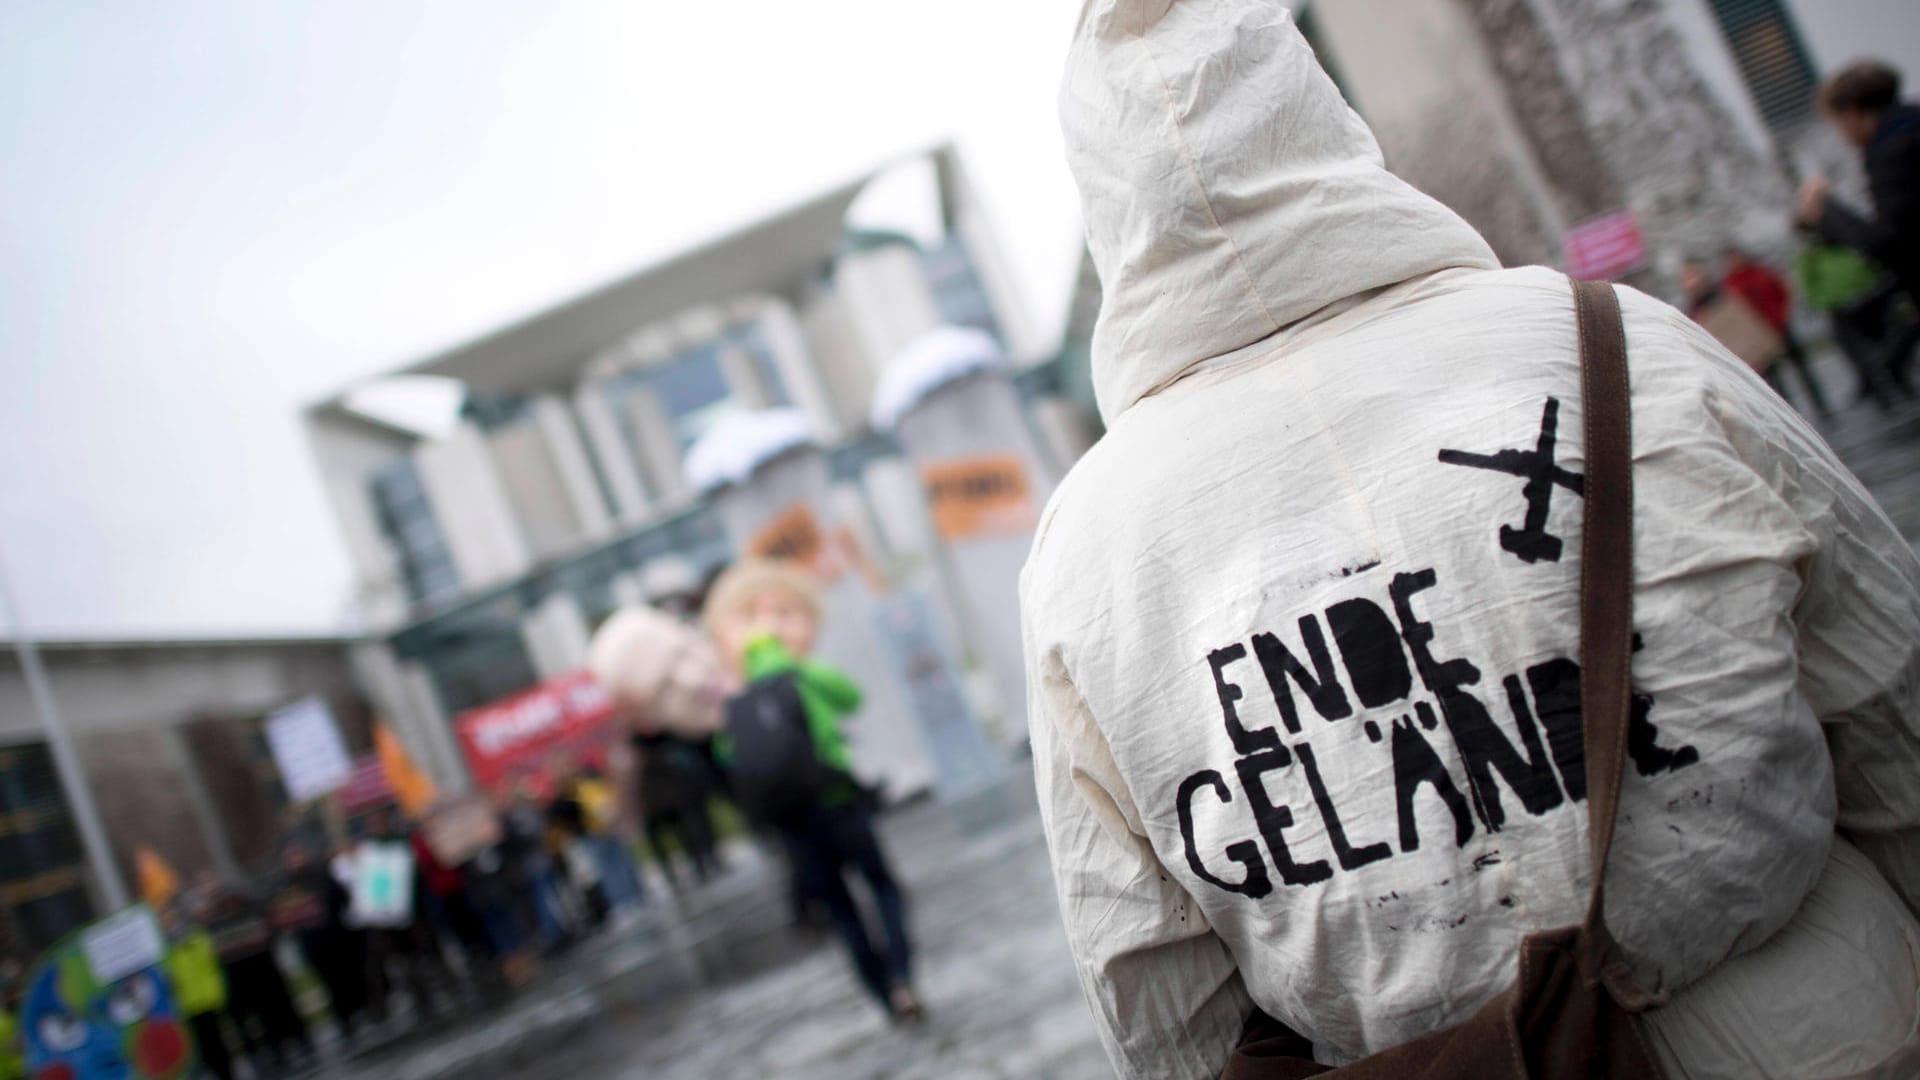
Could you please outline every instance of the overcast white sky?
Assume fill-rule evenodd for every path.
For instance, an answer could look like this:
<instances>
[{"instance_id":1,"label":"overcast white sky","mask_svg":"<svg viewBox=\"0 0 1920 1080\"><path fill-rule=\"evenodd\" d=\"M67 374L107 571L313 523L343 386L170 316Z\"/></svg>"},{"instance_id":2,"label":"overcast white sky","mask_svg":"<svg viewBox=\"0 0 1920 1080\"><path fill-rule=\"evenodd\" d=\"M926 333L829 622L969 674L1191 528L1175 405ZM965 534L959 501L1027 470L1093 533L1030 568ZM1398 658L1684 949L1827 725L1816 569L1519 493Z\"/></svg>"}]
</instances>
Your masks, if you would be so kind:
<instances>
[{"instance_id":1,"label":"overcast white sky","mask_svg":"<svg viewBox=\"0 0 1920 1080\"><path fill-rule=\"evenodd\" d=\"M507 0L58 2L0 4L0 543L32 626L53 634L316 630L342 621L349 574L297 425L297 409L346 383L472 336L781 207L907 149L958 136L1041 326L1057 327L1078 255L1078 219L1054 124L1053 94L1077 0L979 0L959 6L884 0L737 0L723 4Z\"/></svg>"}]
</instances>

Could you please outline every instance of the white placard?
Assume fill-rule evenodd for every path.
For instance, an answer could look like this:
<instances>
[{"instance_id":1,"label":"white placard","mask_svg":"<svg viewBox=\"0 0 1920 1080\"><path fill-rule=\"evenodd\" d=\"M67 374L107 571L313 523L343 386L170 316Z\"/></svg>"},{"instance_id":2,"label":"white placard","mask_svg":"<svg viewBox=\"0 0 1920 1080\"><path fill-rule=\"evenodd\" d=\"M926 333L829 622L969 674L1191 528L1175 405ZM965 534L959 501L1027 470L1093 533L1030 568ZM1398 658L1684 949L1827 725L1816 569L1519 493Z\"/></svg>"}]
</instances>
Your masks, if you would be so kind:
<instances>
[{"instance_id":1,"label":"white placard","mask_svg":"<svg viewBox=\"0 0 1920 1080\"><path fill-rule=\"evenodd\" d=\"M351 914L358 926L379 928L405 927L412 921L414 856L405 843L368 842L359 845L352 860L350 888Z\"/></svg>"},{"instance_id":2,"label":"white placard","mask_svg":"<svg viewBox=\"0 0 1920 1080\"><path fill-rule=\"evenodd\" d=\"M319 697L308 697L274 712L266 719L266 733L272 755L279 770L290 801L301 802L321 797L341 787L351 777L353 765L329 707Z\"/></svg>"},{"instance_id":3,"label":"white placard","mask_svg":"<svg viewBox=\"0 0 1920 1080\"><path fill-rule=\"evenodd\" d=\"M107 986L136 972L159 965L164 957L164 945L158 924L151 910L144 905L136 905L106 918L82 930L80 938L82 949L97 984Z\"/></svg>"}]
</instances>

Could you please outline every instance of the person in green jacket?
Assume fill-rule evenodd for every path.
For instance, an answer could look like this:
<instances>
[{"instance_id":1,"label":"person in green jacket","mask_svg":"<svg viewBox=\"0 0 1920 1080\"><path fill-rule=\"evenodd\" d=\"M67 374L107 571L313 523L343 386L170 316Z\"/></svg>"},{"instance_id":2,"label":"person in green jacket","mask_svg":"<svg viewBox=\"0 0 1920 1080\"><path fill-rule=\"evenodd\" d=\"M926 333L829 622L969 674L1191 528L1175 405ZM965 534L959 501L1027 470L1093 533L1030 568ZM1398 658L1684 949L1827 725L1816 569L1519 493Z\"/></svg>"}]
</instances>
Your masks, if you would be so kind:
<instances>
[{"instance_id":1,"label":"person in green jacket","mask_svg":"<svg viewBox=\"0 0 1920 1080\"><path fill-rule=\"evenodd\" d=\"M15 1002L11 999L10 988L0 986L0 1080L24 1080L26 1073L23 1041L19 1030Z\"/></svg>"},{"instance_id":2,"label":"person in green jacket","mask_svg":"<svg viewBox=\"0 0 1920 1080\"><path fill-rule=\"evenodd\" d=\"M801 893L824 903L866 990L896 1021L918 1020L923 1008L911 985L911 954L905 899L873 830L871 801L853 774L853 757L843 722L860 708L862 691L848 675L811 657L821 617L819 588L807 572L790 563L753 559L736 563L714 582L703 614L722 656L740 672L746 688L729 701L727 730L716 741L716 755L731 768L736 797L779 836L792 862ZM882 935L873 935L847 887L849 872L865 880L880 916ZM782 750L798 745L797 756Z\"/></svg>"},{"instance_id":3,"label":"person in green jacket","mask_svg":"<svg viewBox=\"0 0 1920 1080\"><path fill-rule=\"evenodd\" d=\"M1893 310L1899 291L1896 280L1855 250L1822 242L1816 233L1802 229L1802 238L1808 242L1795 263L1802 297L1810 308L1827 314L1837 346L1855 369L1864 394L1885 410L1908 392L1900 381Z\"/></svg>"},{"instance_id":4,"label":"person in green jacket","mask_svg":"<svg viewBox=\"0 0 1920 1080\"><path fill-rule=\"evenodd\" d=\"M173 984L181 1015L186 1017L192 1031L200 1062L218 1080L232 1080L234 1071L222 1024L227 1008L228 993L226 980L212 936L202 927L188 923L175 912L169 912L163 919L170 939L165 964L168 975Z\"/></svg>"}]
</instances>

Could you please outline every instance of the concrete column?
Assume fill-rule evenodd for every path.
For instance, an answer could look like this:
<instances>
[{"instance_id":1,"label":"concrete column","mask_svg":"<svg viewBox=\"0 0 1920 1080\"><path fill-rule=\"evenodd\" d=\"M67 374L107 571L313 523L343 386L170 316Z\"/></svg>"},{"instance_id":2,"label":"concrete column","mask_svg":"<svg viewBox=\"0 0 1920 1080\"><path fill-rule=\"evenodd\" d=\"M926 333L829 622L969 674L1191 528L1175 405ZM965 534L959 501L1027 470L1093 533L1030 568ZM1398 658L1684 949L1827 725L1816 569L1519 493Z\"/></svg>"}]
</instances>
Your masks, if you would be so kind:
<instances>
[{"instance_id":1,"label":"concrete column","mask_svg":"<svg viewBox=\"0 0 1920 1080\"><path fill-rule=\"evenodd\" d=\"M748 349L736 344L724 341L718 344L718 361L733 398L746 408L758 410L773 405L773 397L756 366Z\"/></svg>"},{"instance_id":2,"label":"concrete column","mask_svg":"<svg viewBox=\"0 0 1920 1080\"><path fill-rule=\"evenodd\" d=\"M520 532L535 559L548 559L579 548L587 535L567 487L566 480L541 425L532 416L488 432L485 437L492 462L520 528Z\"/></svg>"},{"instance_id":3,"label":"concrete column","mask_svg":"<svg viewBox=\"0 0 1920 1080\"><path fill-rule=\"evenodd\" d=\"M907 459L894 457L875 460L868 465L863 478L888 550L899 557L917 557L931 551L937 542L926 507L923 485L915 469Z\"/></svg>"},{"instance_id":4,"label":"concrete column","mask_svg":"<svg viewBox=\"0 0 1920 1080\"><path fill-rule=\"evenodd\" d=\"M531 412L585 538L598 541L610 537L614 531L614 521L595 477L587 451L571 412L558 397L548 394L536 398L531 404Z\"/></svg>"},{"instance_id":5,"label":"concrete column","mask_svg":"<svg viewBox=\"0 0 1920 1080\"><path fill-rule=\"evenodd\" d=\"M941 316L917 251L902 245L889 245L874 250L842 257L836 265L836 287L868 360L871 375L877 377L879 371L912 340L941 323ZM868 403L865 394L855 404L863 415Z\"/></svg>"},{"instance_id":6,"label":"concrete column","mask_svg":"<svg viewBox=\"0 0 1920 1080\"><path fill-rule=\"evenodd\" d=\"M369 625L385 625L405 619L409 601L396 559L379 524L368 486L371 471L409 451L406 443L395 437L378 437L358 424L321 414L309 414L307 430L324 491L356 571L358 600Z\"/></svg>"},{"instance_id":7,"label":"concrete column","mask_svg":"<svg viewBox=\"0 0 1920 1080\"><path fill-rule=\"evenodd\" d=\"M630 394L625 403L630 427L639 445L639 454L648 477L661 502L671 507L684 503L690 495L684 477L680 450L671 419L655 390L644 386Z\"/></svg>"},{"instance_id":8,"label":"concrete column","mask_svg":"<svg viewBox=\"0 0 1920 1080\"><path fill-rule=\"evenodd\" d=\"M485 435L472 423L463 423L445 439L418 446L415 456L429 502L465 587L472 589L512 578L528 570L533 557L491 456Z\"/></svg>"},{"instance_id":9,"label":"concrete column","mask_svg":"<svg viewBox=\"0 0 1920 1080\"><path fill-rule=\"evenodd\" d=\"M651 503L631 453L620 431L618 422L605 396L603 382L590 380L578 386L574 396L574 408L613 501L613 514L619 526L633 528L643 524L650 517Z\"/></svg>"},{"instance_id":10,"label":"concrete column","mask_svg":"<svg viewBox=\"0 0 1920 1080\"><path fill-rule=\"evenodd\" d=\"M429 682L419 688L409 685L408 667L418 667L400 663L386 642L368 642L353 646L347 655L356 682L372 702L380 719L384 720L419 765L440 783L450 767L459 767L459 751L454 747L448 723Z\"/></svg>"},{"instance_id":11,"label":"concrete column","mask_svg":"<svg viewBox=\"0 0 1920 1080\"><path fill-rule=\"evenodd\" d=\"M239 875L239 870L226 829L207 789L202 775L181 728L171 727L165 731L169 754L177 764L177 774L180 778L180 791L203 837L207 851L218 873L230 880Z\"/></svg>"},{"instance_id":12,"label":"concrete column","mask_svg":"<svg viewBox=\"0 0 1920 1080\"><path fill-rule=\"evenodd\" d=\"M884 568L890 560L888 549L881 535L878 524L865 491L859 483L843 482L831 485L827 494L835 516L849 532L868 558L874 561L877 567Z\"/></svg>"},{"instance_id":13,"label":"concrete column","mask_svg":"<svg viewBox=\"0 0 1920 1080\"><path fill-rule=\"evenodd\" d=\"M826 384L799 320L791 304L776 298L768 298L758 311L761 329L771 351L773 360L792 403L806 415L813 426L816 438L825 446L838 442L845 430L839 420Z\"/></svg>"},{"instance_id":14,"label":"concrete column","mask_svg":"<svg viewBox=\"0 0 1920 1080\"><path fill-rule=\"evenodd\" d=\"M423 739L410 745L422 767L426 769L444 792L451 794L464 793L472 788L468 766L453 734L452 721L441 702L431 677L418 662L406 661L397 663L400 682L410 707L406 714L412 716Z\"/></svg>"},{"instance_id":15,"label":"concrete column","mask_svg":"<svg viewBox=\"0 0 1920 1080\"><path fill-rule=\"evenodd\" d=\"M623 608L645 606L648 600L639 575L627 572L616 577L613 582L613 591L617 604Z\"/></svg>"},{"instance_id":16,"label":"concrete column","mask_svg":"<svg viewBox=\"0 0 1920 1080\"><path fill-rule=\"evenodd\" d=\"M549 596L522 619L520 630L536 672L543 679L550 679L578 669L585 663L589 637L586 623L576 600L569 594L557 593Z\"/></svg>"},{"instance_id":17,"label":"concrete column","mask_svg":"<svg viewBox=\"0 0 1920 1080\"><path fill-rule=\"evenodd\" d=\"M949 148L936 156L942 199L951 219L949 223L958 239L989 302L1009 355L1017 363L1031 362L1048 354L1055 345L1041 334L1023 298L1027 294L1018 286L1013 271L1000 246L990 220L977 197L957 151Z\"/></svg>"},{"instance_id":18,"label":"concrete column","mask_svg":"<svg viewBox=\"0 0 1920 1080\"><path fill-rule=\"evenodd\" d=\"M904 583L924 591L931 598L934 617L942 632L953 642L963 644L972 640L959 596L963 585L953 579L927 507L924 487L916 467L905 458L891 457L874 460L866 466L862 479L874 520L891 556L890 564Z\"/></svg>"}]
</instances>

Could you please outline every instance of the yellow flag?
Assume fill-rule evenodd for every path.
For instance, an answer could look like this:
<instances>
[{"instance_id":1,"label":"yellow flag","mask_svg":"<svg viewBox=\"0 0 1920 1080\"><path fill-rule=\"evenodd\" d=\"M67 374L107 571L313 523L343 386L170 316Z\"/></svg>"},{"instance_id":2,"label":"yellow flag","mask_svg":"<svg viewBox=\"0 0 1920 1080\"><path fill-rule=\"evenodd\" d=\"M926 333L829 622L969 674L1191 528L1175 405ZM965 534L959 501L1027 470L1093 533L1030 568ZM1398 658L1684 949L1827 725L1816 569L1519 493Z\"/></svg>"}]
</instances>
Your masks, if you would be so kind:
<instances>
[{"instance_id":1,"label":"yellow flag","mask_svg":"<svg viewBox=\"0 0 1920 1080\"><path fill-rule=\"evenodd\" d=\"M150 846L142 844L136 848L135 859L139 890L143 899L157 911L165 908L179 889L179 879L172 867Z\"/></svg>"},{"instance_id":2,"label":"yellow flag","mask_svg":"<svg viewBox=\"0 0 1920 1080\"><path fill-rule=\"evenodd\" d=\"M432 781L415 763L404 745L385 723L376 723L373 732L376 752L396 800L407 815L416 819L437 800L437 791Z\"/></svg>"}]
</instances>

